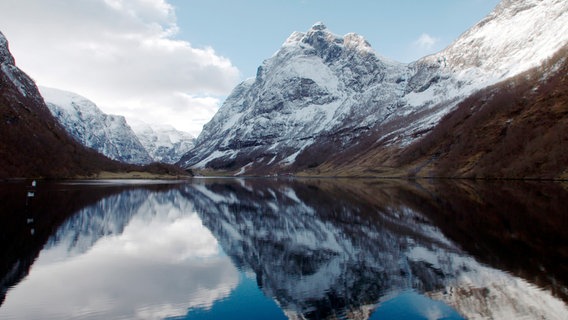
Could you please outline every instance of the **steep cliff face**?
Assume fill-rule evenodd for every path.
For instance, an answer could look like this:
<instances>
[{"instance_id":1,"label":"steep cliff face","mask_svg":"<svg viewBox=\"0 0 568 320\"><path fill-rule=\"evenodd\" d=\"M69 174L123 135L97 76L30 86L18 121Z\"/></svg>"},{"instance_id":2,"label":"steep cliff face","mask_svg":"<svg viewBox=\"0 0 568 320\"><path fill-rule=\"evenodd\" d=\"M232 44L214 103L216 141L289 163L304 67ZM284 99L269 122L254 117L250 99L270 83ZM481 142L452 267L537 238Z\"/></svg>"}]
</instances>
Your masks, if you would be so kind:
<instances>
[{"instance_id":1,"label":"steep cliff face","mask_svg":"<svg viewBox=\"0 0 568 320\"><path fill-rule=\"evenodd\" d=\"M29 177L65 177L90 174L100 171L104 168L108 170L116 170L120 168L119 164L97 153L82 146L73 140L57 122L51 114L32 79L28 76L15 65L15 61L9 50L6 38L0 32L0 178Z\"/></svg>"},{"instance_id":2,"label":"steep cliff face","mask_svg":"<svg viewBox=\"0 0 568 320\"><path fill-rule=\"evenodd\" d=\"M125 117L105 114L91 101L79 95L69 92L51 88L41 87L41 93L54 117L60 122L68 133L77 141L87 147L95 150L114 160L134 164L147 164L153 161L148 153L124 118Z\"/></svg>"},{"instance_id":3,"label":"steep cliff face","mask_svg":"<svg viewBox=\"0 0 568 320\"><path fill-rule=\"evenodd\" d=\"M234 174L263 174L304 171L319 172L342 166L353 159L365 155L371 150L382 155L361 165L371 167L389 160L401 150L421 138L439 123L440 119L451 111L463 100L478 90L540 65L567 43L568 25L568 2L555 0L523 0L519 1L502 1L489 16L465 33L450 46L441 52L409 64L403 64L387 60L377 55L363 38L354 34L339 36L332 34L322 23L317 23L306 33L294 32L274 56L263 63L254 79L250 79L237 86L196 141L196 147L181 159L180 164L188 168L222 170Z\"/></svg>"},{"instance_id":4,"label":"steep cliff face","mask_svg":"<svg viewBox=\"0 0 568 320\"><path fill-rule=\"evenodd\" d=\"M206 126L196 142L196 147L179 162L187 167L210 168L234 170L251 167L285 167L295 162L297 155L304 149L319 140L333 137L343 143L348 143L375 123L388 118L397 107L397 102L404 94L409 71L406 65L384 59L375 54L367 42L355 33L342 36L335 35L319 22L306 33L293 33L273 57L265 61L258 71L256 78L248 80L238 86L228 98L214 118Z\"/></svg>"}]
</instances>

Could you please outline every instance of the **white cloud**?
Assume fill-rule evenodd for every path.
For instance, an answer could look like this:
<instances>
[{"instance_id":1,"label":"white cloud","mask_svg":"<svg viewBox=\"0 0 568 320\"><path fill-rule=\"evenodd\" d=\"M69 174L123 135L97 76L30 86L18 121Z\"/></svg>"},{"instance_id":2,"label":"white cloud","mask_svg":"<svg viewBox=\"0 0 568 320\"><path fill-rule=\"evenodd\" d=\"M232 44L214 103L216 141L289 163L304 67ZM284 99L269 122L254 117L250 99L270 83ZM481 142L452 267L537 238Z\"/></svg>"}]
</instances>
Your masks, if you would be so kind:
<instances>
[{"instance_id":1,"label":"white cloud","mask_svg":"<svg viewBox=\"0 0 568 320\"><path fill-rule=\"evenodd\" d=\"M3 0L0 4L0 29L7 37L18 65L41 85L77 92L95 102L105 112L133 117L151 123L169 123L180 129L196 134L217 110L221 98L229 93L239 79L239 73L229 60L216 54L212 48L193 48L190 43L174 38L178 30L174 8L164 0L62 0L56 1L34 0Z\"/></svg>"},{"instance_id":2,"label":"white cloud","mask_svg":"<svg viewBox=\"0 0 568 320\"><path fill-rule=\"evenodd\" d=\"M439 41L439 39L432 36L426 33L423 33L414 43L415 46L420 49L425 50L430 50L434 48L435 46Z\"/></svg>"},{"instance_id":3,"label":"white cloud","mask_svg":"<svg viewBox=\"0 0 568 320\"><path fill-rule=\"evenodd\" d=\"M402 61L410 62L421 58L427 55L432 54L441 50L443 45L441 39L433 36L427 33L422 33L418 38L413 41L408 45L405 53L402 57Z\"/></svg>"}]
</instances>

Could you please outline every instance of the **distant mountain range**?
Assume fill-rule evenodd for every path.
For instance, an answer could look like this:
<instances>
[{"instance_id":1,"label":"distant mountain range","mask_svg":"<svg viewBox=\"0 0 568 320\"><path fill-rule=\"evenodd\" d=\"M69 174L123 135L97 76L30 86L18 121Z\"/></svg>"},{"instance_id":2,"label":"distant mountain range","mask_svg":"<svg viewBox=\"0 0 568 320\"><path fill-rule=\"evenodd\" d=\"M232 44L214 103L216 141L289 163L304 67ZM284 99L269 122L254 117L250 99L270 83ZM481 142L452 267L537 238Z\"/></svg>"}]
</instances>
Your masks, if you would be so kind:
<instances>
[{"instance_id":1,"label":"distant mountain range","mask_svg":"<svg viewBox=\"0 0 568 320\"><path fill-rule=\"evenodd\" d=\"M130 126L146 150L150 155L154 161L172 164L174 164L180 160L183 155L193 148L195 140L194 136L186 132L177 130L173 126L161 124L149 124L142 122L135 122L131 121Z\"/></svg>"},{"instance_id":2,"label":"distant mountain range","mask_svg":"<svg viewBox=\"0 0 568 320\"><path fill-rule=\"evenodd\" d=\"M123 116L111 115L106 114L99 109L95 103L77 94L56 89L41 87L41 92L51 112L64 127L78 142L103 154L112 159L133 164L148 164L153 162L176 163L193 145L194 137L187 133L179 131L171 126L163 125L153 125L137 122L135 126L131 126Z\"/></svg>"},{"instance_id":3,"label":"distant mountain range","mask_svg":"<svg viewBox=\"0 0 568 320\"><path fill-rule=\"evenodd\" d=\"M305 33L294 32L275 55L262 63L255 77L237 86L197 139L195 148L185 155L179 164L186 168L236 175L276 174L335 175L482 177L529 177L550 178L567 177L568 159L565 152L567 141L566 55L568 40L568 2L555 0L504 0L483 20L466 32L445 50L409 64L392 61L378 55L361 36L354 34L339 36L331 33L323 23L318 23ZM545 115L546 123L527 118L538 113ZM504 100L509 104L506 108L501 108Z\"/></svg>"},{"instance_id":4,"label":"distant mountain range","mask_svg":"<svg viewBox=\"0 0 568 320\"><path fill-rule=\"evenodd\" d=\"M57 120L62 124L68 133L80 143L101 153L112 159L128 163L141 164L147 164L152 162L152 158L140 142L135 134L122 116L108 115L104 113L91 101L83 97L73 93L50 88L41 87L40 91L45 100L48 107Z\"/></svg>"}]
</instances>

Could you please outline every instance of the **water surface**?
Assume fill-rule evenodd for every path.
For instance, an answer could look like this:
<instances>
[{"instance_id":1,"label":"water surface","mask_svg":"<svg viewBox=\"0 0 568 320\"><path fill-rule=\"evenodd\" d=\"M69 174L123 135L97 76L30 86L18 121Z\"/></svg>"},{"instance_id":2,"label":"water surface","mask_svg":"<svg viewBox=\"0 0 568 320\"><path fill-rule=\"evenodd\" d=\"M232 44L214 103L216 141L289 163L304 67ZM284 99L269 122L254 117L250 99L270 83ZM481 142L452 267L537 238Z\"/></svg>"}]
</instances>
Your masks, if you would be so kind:
<instances>
[{"instance_id":1,"label":"water surface","mask_svg":"<svg viewBox=\"0 0 568 320\"><path fill-rule=\"evenodd\" d=\"M553 183L488 182L484 183L323 179L289 180L263 179L197 179L188 183L123 181L71 182L41 182L34 188L28 182L0 184L1 280L0 319L411 319L504 319L532 318L563 319L568 312L568 235L567 190L565 185Z\"/></svg>"}]
</instances>

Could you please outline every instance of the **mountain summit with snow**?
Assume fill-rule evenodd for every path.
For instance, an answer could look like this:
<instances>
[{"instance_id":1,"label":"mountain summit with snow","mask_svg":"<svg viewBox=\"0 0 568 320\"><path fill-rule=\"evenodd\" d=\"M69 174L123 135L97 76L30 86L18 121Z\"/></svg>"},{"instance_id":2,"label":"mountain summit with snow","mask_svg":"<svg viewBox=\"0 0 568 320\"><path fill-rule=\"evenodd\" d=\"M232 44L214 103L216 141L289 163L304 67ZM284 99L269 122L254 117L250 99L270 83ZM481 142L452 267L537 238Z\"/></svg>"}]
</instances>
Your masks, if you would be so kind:
<instances>
[{"instance_id":1,"label":"mountain summit with snow","mask_svg":"<svg viewBox=\"0 0 568 320\"><path fill-rule=\"evenodd\" d=\"M333 136L340 143L349 141L378 121L385 119L397 106L397 102L404 96L409 73L406 65L386 60L378 56L361 36L354 34L339 36L332 33L321 23L317 23L306 33L294 32L284 43L281 49L271 58L265 61L259 68L255 79L250 79L237 86L211 121L206 125L196 141L196 147L181 160L182 166L191 167L236 170L243 168L266 166L283 167L291 165L302 151L319 140Z\"/></svg>"},{"instance_id":2,"label":"mountain summit with snow","mask_svg":"<svg viewBox=\"0 0 568 320\"><path fill-rule=\"evenodd\" d=\"M386 158L421 139L461 102L476 91L510 78L542 63L568 44L568 2L561 0L504 0L483 20L466 32L445 50L409 64L400 63L386 59L377 54L362 36L352 33L342 36L334 34L322 23L316 23L308 32L293 32L277 52L259 67L256 77L245 81L236 87L196 140L196 146L182 158L179 164L186 168L224 171L233 174L266 174L326 169L331 161L344 161L372 151L377 157L364 165L372 167L379 157Z\"/></svg>"}]
</instances>

